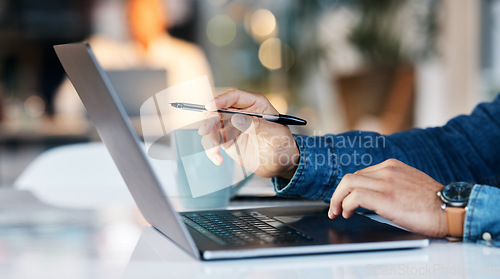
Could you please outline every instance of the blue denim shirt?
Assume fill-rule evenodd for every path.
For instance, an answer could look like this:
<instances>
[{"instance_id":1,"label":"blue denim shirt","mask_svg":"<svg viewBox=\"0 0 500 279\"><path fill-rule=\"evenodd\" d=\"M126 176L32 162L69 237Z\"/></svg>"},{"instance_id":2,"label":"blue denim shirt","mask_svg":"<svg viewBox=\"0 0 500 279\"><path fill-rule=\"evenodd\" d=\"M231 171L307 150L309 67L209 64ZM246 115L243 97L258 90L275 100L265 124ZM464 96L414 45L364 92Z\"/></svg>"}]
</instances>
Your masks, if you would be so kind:
<instances>
[{"instance_id":1,"label":"blue denim shirt","mask_svg":"<svg viewBox=\"0 0 500 279\"><path fill-rule=\"evenodd\" d=\"M484 233L489 233L492 237L491 243L496 246L500 246L500 187L500 95L492 102L478 105L469 116L462 115L452 119L443 127L410 130L385 136L371 132L353 131L341 134L316 137L298 135L294 136L300 152L299 165L292 179L272 178L278 196L299 197L329 201L336 187L344 175L384 161L390 158L395 158L426 173L442 184L460 181L475 183L468 203L464 228L464 240L468 241L483 242Z\"/></svg>"}]
</instances>

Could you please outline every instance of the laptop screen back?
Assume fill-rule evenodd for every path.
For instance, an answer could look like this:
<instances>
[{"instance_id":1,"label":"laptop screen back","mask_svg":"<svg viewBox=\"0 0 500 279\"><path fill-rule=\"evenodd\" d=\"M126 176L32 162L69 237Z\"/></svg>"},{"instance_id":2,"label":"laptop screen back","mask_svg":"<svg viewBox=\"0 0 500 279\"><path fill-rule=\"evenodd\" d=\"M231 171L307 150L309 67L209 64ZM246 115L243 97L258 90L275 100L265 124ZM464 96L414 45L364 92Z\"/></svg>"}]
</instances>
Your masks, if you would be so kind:
<instances>
[{"instance_id":1,"label":"laptop screen back","mask_svg":"<svg viewBox=\"0 0 500 279\"><path fill-rule=\"evenodd\" d=\"M90 118L107 148L136 203L146 220L184 249L198 258L194 242L189 235L184 224L169 202L145 152L144 146L132 125L110 81L104 71L100 66L87 43L77 43L73 44L59 45L54 47L57 54L69 78L79 95L87 111Z\"/></svg>"}]
</instances>

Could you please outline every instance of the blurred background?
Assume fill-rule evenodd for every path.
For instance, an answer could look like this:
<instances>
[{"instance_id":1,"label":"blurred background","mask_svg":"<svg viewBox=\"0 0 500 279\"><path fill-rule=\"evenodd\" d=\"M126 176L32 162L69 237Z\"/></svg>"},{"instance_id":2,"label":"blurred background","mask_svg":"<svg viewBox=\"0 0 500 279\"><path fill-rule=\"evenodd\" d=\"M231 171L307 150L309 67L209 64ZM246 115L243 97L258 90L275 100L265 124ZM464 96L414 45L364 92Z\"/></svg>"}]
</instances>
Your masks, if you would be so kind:
<instances>
[{"instance_id":1,"label":"blurred background","mask_svg":"<svg viewBox=\"0 0 500 279\"><path fill-rule=\"evenodd\" d=\"M308 126L293 132L315 135L341 132L352 129L371 130L386 134L417 127L443 125L450 117L469 112L478 102L492 100L500 88L500 27L500 0L403 0L142 0L0 0L0 185L10 185L34 158L46 150L57 146L98 140L52 48L54 44L88 40L95 50L97 57L105 69L120 69L149 67L166 69L168 86L202 75L207 75L215 88L234 87L265 94L280 112L296 115L308 120Z\"/></svg>"}]
</instances>

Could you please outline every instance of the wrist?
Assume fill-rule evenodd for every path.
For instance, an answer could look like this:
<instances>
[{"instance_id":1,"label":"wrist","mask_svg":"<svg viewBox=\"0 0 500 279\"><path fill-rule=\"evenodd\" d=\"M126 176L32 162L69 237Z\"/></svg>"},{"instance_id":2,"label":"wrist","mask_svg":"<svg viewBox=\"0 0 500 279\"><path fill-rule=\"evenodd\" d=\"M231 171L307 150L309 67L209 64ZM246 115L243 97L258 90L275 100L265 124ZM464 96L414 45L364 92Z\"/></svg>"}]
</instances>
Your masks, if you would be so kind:
<instances>
[{"instance_id":1,"label":"wrist","mask_svg":"<svg viewBox=\"0 0 500 279\"><path fill-rule=\"evenodd\" d=\"M295 173L297 169L297 166L295 166L295 167L282 173L279 175L278 176L285 179L290 180L291 180Z\"/></svg>"},{"instance_id":2,"label":"wrist","mask_svg":"<svg viewBox=\"0 0 500 279\"><path fill-rule=\"evenodd\" d=\"M447 185L440 191L437 194L442 202L441 208L445 215L446 225L446 236L451 237L453 240L462 238L463 236L466 208L469 196L473 186L472 184L463 182L454 182Z\"/></svg>"},{"instance_id":3,"label":"wrist","mask_svg":"<svg viewBox=\"0 0 500 279\"><path fill-rule=\"evenodd\" d=\"M285 170L281 172L278 176L285 179L290 180L291 180L297 170L299 164L300 158L300 153L297 146L295 144L295 146L292 150L291 154L289 156L290 159L288 164Z\"/></svg>"}]
</instances>

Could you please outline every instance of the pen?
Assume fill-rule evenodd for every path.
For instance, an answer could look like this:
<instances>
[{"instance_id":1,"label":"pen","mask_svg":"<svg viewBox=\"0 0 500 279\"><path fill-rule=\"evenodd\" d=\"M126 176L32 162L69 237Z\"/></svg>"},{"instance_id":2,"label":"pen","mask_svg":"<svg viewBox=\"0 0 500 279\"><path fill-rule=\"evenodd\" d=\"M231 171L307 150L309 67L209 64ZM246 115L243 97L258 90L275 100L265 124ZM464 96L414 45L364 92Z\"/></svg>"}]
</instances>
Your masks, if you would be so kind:
<instances>
[{"instance_id":1,"label":"pen","mask_svg":"<svg viewBox=\"0 0 500 279\"><path fill-rule=\"evenodd\" d=\"M238 114L256 117L261 118L268 121L277 123L285 125L306 125L307 121L303 119L296 117L288 115L282 114L272 115L274 114L263 114L255 113L234 109L220 109L215 112L223 113ZM205 106L203 105L179 102L169 103L172 107L180 109L196 111L206 111Z\"/></svg>"}]
</instances>

